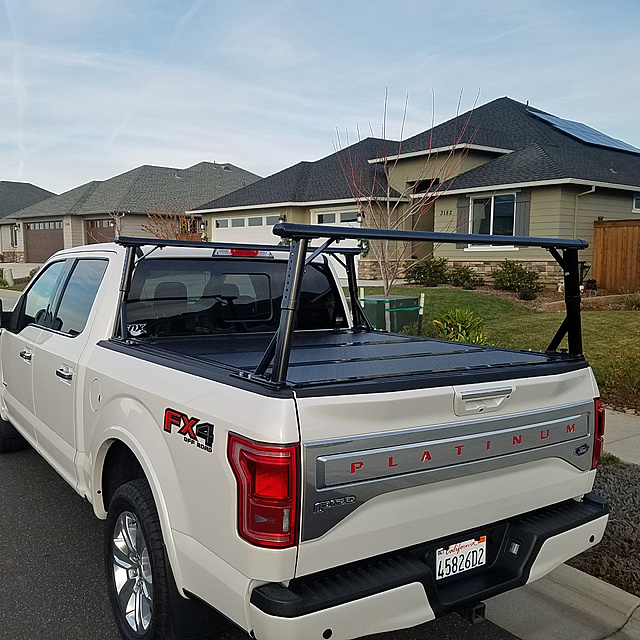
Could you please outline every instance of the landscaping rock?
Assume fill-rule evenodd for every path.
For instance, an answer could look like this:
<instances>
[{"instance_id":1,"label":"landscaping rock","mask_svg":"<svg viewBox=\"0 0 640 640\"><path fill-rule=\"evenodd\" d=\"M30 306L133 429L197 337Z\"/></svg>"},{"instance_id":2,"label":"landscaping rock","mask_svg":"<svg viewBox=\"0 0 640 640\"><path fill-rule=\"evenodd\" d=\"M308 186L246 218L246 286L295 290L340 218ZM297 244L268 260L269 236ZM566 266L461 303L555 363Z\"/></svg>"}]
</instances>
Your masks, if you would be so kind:
<instances>
[{"instance_id":1,"label":"landscaping rock","mask_svg":"<svg viewBox=\"0 0 640 640\"><path fill-rule=\"evenodd\" d=\"M594 486L594 491L609 501L611 508L610 518L603 539L600 544L568 561L570 565L608 582L636 596L640 596L640 518L640 465L628 464L599 467Z\"/></svg>"}]
</instances>

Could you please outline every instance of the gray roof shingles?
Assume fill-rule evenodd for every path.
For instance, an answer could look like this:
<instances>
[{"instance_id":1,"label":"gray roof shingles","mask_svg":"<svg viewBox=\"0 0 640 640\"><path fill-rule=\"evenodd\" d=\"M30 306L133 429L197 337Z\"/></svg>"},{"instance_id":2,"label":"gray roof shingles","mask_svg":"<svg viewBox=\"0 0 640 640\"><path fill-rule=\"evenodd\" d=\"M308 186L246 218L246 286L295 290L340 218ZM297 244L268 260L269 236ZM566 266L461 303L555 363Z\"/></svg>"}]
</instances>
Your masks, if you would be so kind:
<instances>
[{"instance_id":1,"label":"gray roof shingles","mask_svg":"<svg viewBox=\"0 0 640 640\"><path fill-rule=\"evenodd\" d=\"M348 199L352 196L344 171L345 158L352 157L352 166L363 167L368 159L427 152L432 149L467 143L501 150L495 158L448 181L443 188L453 190L558 180L578 179L640 188L640 154L600 147L582 142L560 131L548 123L534 116L532 112L544 112L504 96L481 106L399 143L369 138L315 162L301 162L239 190L202 205L200 209L220 210L283 203L304 203ZM362 178L372 184L375 170L380 172L380 166L370 165L362 171Z\"/></svg>"},{"instance_id":2,"label":"gray roof shingles","mask_svg":"<svg viewBox=\"0 0 640 640\"><path fill-rule=\"evenodd\" d=\"M531 113L539 110L505 97L491 102L434 128L431 146L429 142L431 133L427 131L408 139L402 144L401 153L414 153L452 144L456 141L514 151L496 158L457 177L450 182L450 189L467 189L481 187L495 187L508 184L564 179L575 179L636 187L640 187L640 154L602 147L580 141L536 117Z\"/></svg>"},{"instance_id":3,"label":"gray roof shingles","mask_svg":"<svg viewBox=\"0 0 640 640\"><path fill-rule=\"evenodd\" d=\"M119 212L128 212L142 214L157 212L163 213L184 211L198 206L214 197L220 196L259 179L257 175L228 163L221 164L202 162L186 169L181 169L144 165L104 181L89 182L48 200L20 210L13 217L17 219L24 219Z\"/></svg>"},{"instance_id":4,"label":"gray roof shingles","mask_svg":"<svg viewBox=\"0 0 640 640\"><path fill-rule=\"evenodd\" d=\"M0 181L0 219L10 215L26 207L50 198L56 194L29 183L9 181Z\"/></svg>"},{"instance_id":5,"label":"gray roof shingles","mask_svg":"<svg viewBox=\"0 0 640 640\"><path fill-rule=\"evenodd\" d=\"M368 163L368 159L397 153L398 142L374 138L368 138L314 162L301 162L227 195L202 205L199 209L208 210L285 203L306 203L349 199L353 197L347 175L354 170L359 178L369 184L377 183L382 190L384 179L380 166Z\"/></svg>"}]
</instances>

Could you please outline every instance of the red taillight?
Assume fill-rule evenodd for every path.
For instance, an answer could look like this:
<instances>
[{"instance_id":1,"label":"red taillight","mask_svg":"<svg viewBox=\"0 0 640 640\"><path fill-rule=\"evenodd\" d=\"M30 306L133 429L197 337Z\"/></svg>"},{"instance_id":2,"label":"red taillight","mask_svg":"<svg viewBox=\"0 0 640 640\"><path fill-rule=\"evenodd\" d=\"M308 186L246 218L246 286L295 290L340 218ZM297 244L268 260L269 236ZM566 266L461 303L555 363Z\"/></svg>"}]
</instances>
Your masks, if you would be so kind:
<instances>
[{"instance_id":1,"label":"red taillight","mask_svg":"<svg viewBox=\"0 0 640 640\"><path fill-rule=\"evenodd\" d=\"M260 254L258 250L241 249L237 249L231 248L231 255L237 257L256 257Z\"/></svg>"},{"instance_id":2,"label":"red taillight","mask_svg":"<svg viewBox=\"0 0 640 640\"><path fill-rule=\"evenodd\" d=\"M602 449L604 441L605 423L605 411L601 404L600 398L595 398L595 420L594 433L595 431L594 439L592 463L592 469L596 468L600 457L602 453Z\"/></svg>"},{"instance_id":3,"label":"red taillight","mask_svg":"<svg viewBox=\"0 0 640 640\"><path fill-rule=\"evenodd\" d=\"M233 433L229 435L228 455L238 486L238 530L241 537L255 545L281 548L295 545L297 540L298 508L299 445L274 445L259 443L241 438Z\"/></svg>"}]
</instances>

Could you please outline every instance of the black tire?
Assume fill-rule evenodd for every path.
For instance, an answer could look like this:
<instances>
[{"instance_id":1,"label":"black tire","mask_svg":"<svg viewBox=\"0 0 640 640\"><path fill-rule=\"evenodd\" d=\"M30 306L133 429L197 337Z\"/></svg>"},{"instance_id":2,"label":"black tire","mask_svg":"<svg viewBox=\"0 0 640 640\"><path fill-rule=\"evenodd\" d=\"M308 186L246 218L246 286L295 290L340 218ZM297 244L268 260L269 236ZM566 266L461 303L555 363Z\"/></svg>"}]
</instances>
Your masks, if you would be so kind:
<instances>
[{"instance_id":1,"label":"black tire","mask_svg":"<svg viewBox=\"0 0 640 640\"><path fill-rule=\"evenodd\" d=\"M138 479L120 486L116 491L109 507L105 545L105 562L109 595L116 623L124 640L174 640L169 617L169 580L167 574L168 565L157 511L147 479Z\"/></svg>"},{"instance_id":2,"label":"black tire","mask_svg":"<svg viewBox=\"0 0 640 640\"><path fill-rule=\"evenodd\" d=\"M27 447L28 443L13 426L12 424L7 421L0 419L0 453L4 453L21 450Z\"/></svg>"},{"instance_id":3,"label":"black tire","mask_svg":"<svg viewBox=\"0 0 640 640\"><path fill-rule=\"evenodd\" d=\"M119 487L114 494L108 510L105 544L105 563L109 596L116 623L124 640L174 640L210 638L229 626L227 620L200 600L186 600L178 592L167 557L156 507L150 487L145 478L131 481ZM139 600L144 606L140 607L144 616L139 620L134 616L128 616L122 603L126 599L122 571L126 572L129 583L138 583L143 596L136 596L135 591L131 591L131 598ZM132 518L130 531L137 530L136 541L130 540L134 554L123 554L123 538L119 535L124 519ZM134 558L143 547L148 553L141 552L139 561ZM144 597L145 589L151 597ZM128 577L137 573L136 579ZM131 569L124 569L127 563ZM118 596L125 593L125 599ZM117 579L116 570L121 574Z\"/></svg>"}]
</instances>

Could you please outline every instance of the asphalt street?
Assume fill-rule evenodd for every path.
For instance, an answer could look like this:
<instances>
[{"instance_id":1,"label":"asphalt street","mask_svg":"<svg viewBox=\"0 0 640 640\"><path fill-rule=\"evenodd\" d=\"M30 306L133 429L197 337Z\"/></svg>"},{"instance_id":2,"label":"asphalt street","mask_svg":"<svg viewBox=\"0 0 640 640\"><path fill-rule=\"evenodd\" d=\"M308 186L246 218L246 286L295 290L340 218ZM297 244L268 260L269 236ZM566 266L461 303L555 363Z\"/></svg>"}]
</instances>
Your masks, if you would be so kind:
<instances>
[{"instance_id":1,"label":"asphalt street","mask_svg":"<svg viewBox=\"0 0 640 640\"><path fill-rule=\"evenodd\" d=\"M91 506L74 492L31 448L23 451L0 455L0 640L119 640L107 599L102 557L104 524L94 516ZM456 615L451 615L417 628L373 636L377 640L518 640L515 636L487 621L473 625ZM235 627L221 634L222 640L245 640L248 636Z\"/></svg>"}]
</instances>

